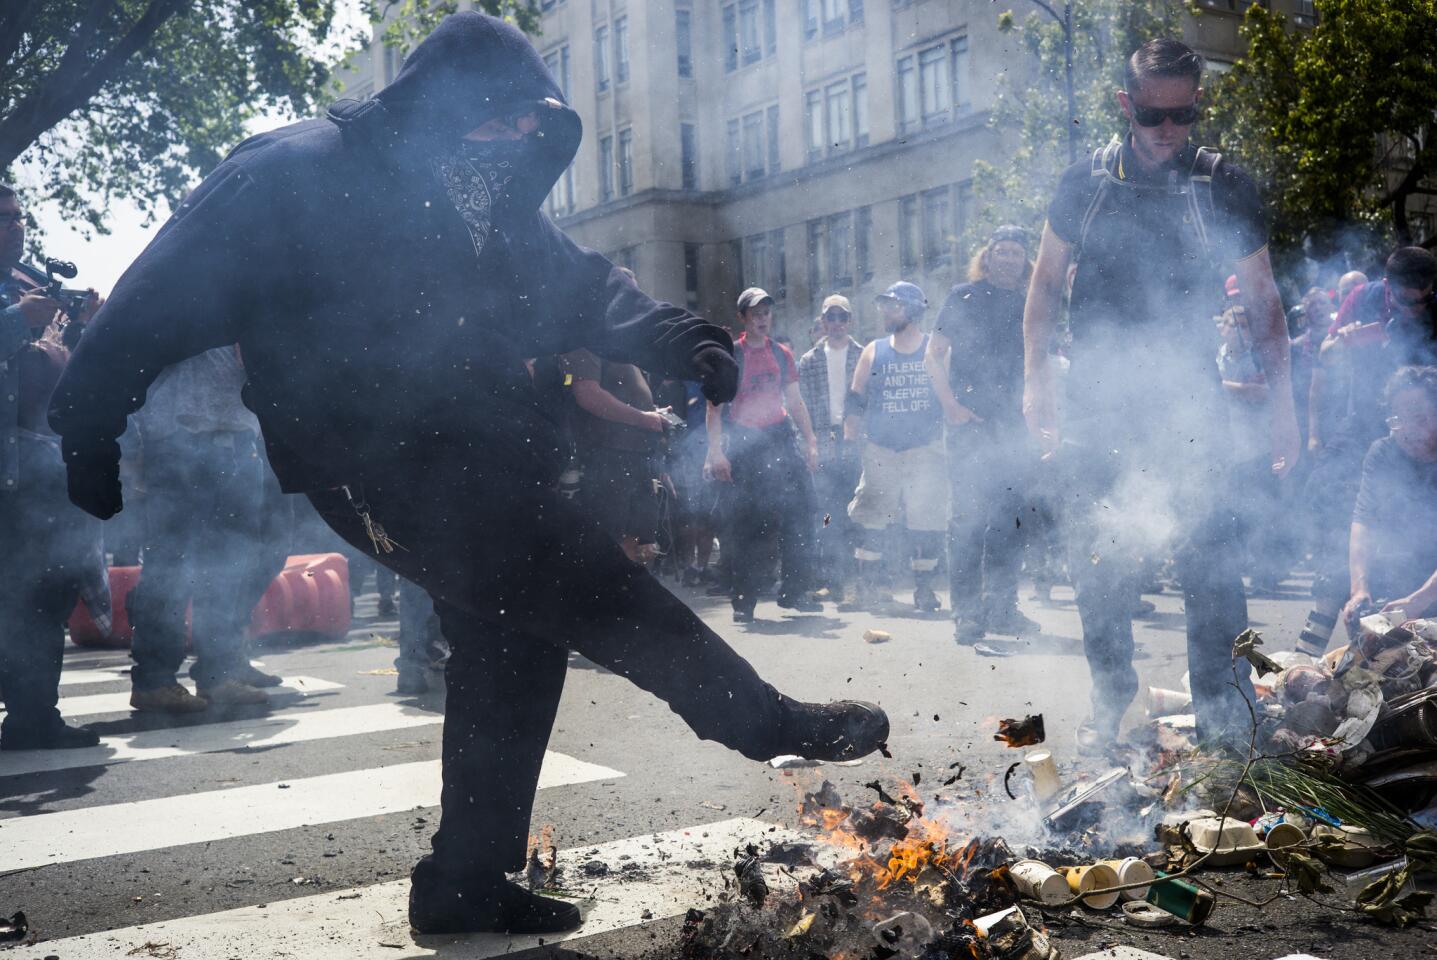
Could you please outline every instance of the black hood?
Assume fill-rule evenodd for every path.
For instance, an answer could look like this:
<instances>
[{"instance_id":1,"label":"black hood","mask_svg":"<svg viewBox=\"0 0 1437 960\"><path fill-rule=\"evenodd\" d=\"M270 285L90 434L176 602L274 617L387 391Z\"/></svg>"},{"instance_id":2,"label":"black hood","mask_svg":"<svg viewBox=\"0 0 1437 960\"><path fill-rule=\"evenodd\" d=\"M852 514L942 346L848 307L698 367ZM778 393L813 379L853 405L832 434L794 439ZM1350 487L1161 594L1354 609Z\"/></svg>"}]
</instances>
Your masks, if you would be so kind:
<instances>
[{"instance_id":1,"label":"black hood","mask_svg":"<svg viewBox=\"0 0 1437 960\"><path fill-rule=\"evenodd\" d=\"M348 144L379 151L392 165L412 171L427 167L430 160L459 146L464 135L487 121L523 109L533 109L542 121L538 133L529 135L536 145L535 160L514 198L519 209L536 210L577 151L582 131L581 123L539 55L521 31L502 20L476 12L451 14L407 56L400 72L391 83L366 101L340 100L329 108L328 117L341 128Z\"/></svg>"}]
</instances>

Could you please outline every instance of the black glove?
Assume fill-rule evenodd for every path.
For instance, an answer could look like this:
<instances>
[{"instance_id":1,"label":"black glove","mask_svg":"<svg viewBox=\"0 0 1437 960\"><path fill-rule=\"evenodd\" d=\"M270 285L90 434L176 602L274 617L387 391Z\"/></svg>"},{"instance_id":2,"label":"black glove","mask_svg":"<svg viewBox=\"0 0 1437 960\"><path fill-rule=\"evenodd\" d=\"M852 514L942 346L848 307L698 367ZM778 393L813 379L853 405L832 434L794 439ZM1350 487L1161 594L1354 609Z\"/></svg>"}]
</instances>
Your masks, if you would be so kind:
<instances>
[{"instance_id":1,"label":"black glove","mask_svg":"<svg viewBox=\"0 0 1437 960\"><path fill-rule=\"evenodd\" d=\"M123 505L119 472L120 448L114 440L78 445L65 438L61 443L67 470L68 495L72 503L101 520L107 520L120 511Z\"/></svg>"},{"instance_id":2,"label":"black glove","mask_svg":"<svg viewBox=\"0 0 1437 960\"><path fill-rule=\"evenodd\" d=\"M720 346L706 346L693 357L692 366L699 376L703 393L707 400L716 405L731 401L737 393L738 385L738 366L731 353Z\"/></svg>"}]
</instances>

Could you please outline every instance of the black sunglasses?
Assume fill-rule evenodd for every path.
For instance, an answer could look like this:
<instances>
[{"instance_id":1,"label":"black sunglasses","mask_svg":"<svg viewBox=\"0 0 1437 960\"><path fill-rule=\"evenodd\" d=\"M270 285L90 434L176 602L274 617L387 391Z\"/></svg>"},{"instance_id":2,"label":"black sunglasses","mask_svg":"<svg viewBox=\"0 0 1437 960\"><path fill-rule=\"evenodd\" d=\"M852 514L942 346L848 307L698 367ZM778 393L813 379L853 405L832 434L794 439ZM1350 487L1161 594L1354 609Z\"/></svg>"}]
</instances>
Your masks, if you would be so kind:
<instances>
[{"instance_id":1,"label":"black sunglasses","mask_svg":"<svg viewBox=\"0 0 1437 960\"><path fill-rule=\"evenodd\" d=\"M1165 119L1170 119L1176 126L1189 126L1195 123L1201 114L1196 104L1175 108L1144 107L1135 103L1132 106L1133 120L1142 127L1159 127Z\"/></svg>"},{"instance_id":2,"label":"black sunglasses","mask_svg":"<svg viewBox=\"0 0 1437 960\"><path fill-rule=\"evenodd\" d=\"M822 319L827 321L844 322L848 322L851 316L848 312L831 308L822 315Z\"/></svg>"}]
</instances>

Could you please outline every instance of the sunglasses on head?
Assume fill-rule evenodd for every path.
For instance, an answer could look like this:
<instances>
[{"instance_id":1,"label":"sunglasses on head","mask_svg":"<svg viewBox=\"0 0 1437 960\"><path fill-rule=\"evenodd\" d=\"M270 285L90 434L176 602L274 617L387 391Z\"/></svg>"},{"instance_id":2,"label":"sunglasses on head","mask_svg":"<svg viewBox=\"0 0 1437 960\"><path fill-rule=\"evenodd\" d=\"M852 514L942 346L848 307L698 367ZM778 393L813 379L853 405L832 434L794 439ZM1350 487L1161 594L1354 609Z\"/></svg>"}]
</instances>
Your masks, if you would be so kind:
<instances>
[{"instance_id":1,"label":"sunglasses on head","mask_svg":"<svg viewBox=\"0 0 1437 960\"><path fill-rule=\"evenodd\" d=\"M1145 107L1134 103L1132 107L1133 119L1139 125L1145 127L1159 127L1165 119L1170 119L1176 126L1189 126L1195 123L1201 114L1197 104L1174 108Z\"/></svg>"}]
</instances>

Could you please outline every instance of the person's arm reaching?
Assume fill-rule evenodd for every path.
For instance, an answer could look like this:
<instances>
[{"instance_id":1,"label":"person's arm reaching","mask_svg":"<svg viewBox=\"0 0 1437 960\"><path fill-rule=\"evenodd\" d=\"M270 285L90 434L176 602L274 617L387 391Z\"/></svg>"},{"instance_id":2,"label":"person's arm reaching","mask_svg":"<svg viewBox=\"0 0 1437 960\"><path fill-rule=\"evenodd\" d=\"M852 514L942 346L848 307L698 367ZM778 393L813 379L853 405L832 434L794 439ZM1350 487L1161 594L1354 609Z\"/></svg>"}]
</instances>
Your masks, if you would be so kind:
<instances>
[{"instance_id":1,"label":"person's arm reaching","mask_svg":"<svg viewBox=\"0 0 1437 960\"><path fill-rule=\"evenodd\" d=\"M1269 388L1271 425L1272 469L1279 477L1287 476L1295 466L1300 453L1300 437L1290 376L1291 347L1280 296L1273 277L1267 247L1264 246L1256 253L1238 262L1235 267L1239 285L1243 292L1254 349Z\"/></svg>"},{"instance_id":2,"label":"person's arm reaching","mask_svg":"<svg viewBox=\"0 0 1437 960\"><path fill-rule=\"evenodd\" d=\"M794 419L805 442L805 458L809 468L812 472L817 469L817 440L812 427L811 419L806 406L801 396L798 381L793 379L784 387L784 401L787 412Z\"/></svg>"},{"instance_id":3,"label":"person's arm reaching","mask_svg":"<svg viewBox=\"0 0 1437 960\"><path fill-rule=\"evenodd\" d=\"M576 378L572 386L575 402L579 407L597 418L661 434L666 423L658 412L640 410L625 403L603 388L599 381Z\"/></svg>"},{"instance_id":4,"label":"person's arm reaching","mask_svg":"<svg viewBox=\"0 0 1437 960\"><path fill-rule=\"evenodd\" d=\"M722 406L709 402L707 406L705 421L708 447L704 467L704 471L713 479L720 482L732 482L731 466L723 451L722 422Z\"/></svg>"},{"instance_id":5,"label":"person's arm reaching","mask_svg":"<svg viewBox=\"0 0 1437 960\"><path fill-rule=\"evenodd\" d=\"M958 425L972 421L982 422L970 409L958 402L952 390L949 378L949 368L951 361L952 344L947 335L935 329L930 335L924 358L924 369L928 375L946 420L949 424Z\"/></svg>"},{"instance_id":6,"label":"person's arm reaching","mask_svg":"<svg viewBox=\"0 0 1437 960\"><path fill-rule=\"evenodd\" d=\"M256 245L263 220L272 217L277 202L263 191L243 163L225 162L192 193L120 279L109 299L93 318L60 379L49 407L49 425L61 436L72 502L103 520L122 509L117 438L126 430L126 417L142 405L149 386L163 368L214 347L236 342L240 321L251 313L261 294L253 279L254 265L263 262Z\"/></svg>"},{"instance_id":7,"label":"person's arm reaching","mask_svg":"<svg viewBox=\"0 0 1437 960\"><path fill-rule=\"evenodd\" d=\"M866 401L869 380L872 374L872 365L875 352L874 342L870 342L863 350L856 364L852 381L849 388L850 394L845 403L844 438L846 442L855 442L862 439L863 431L861 405Z\"/></svg>"},{"instance_id":8,"label":"person's arm reaching","mask_svg":"<svg viewBox=\"0 0 1437 960\"><path fill-rule=\"evenodd\" d=\"M1025 306L1023 326L1024 340L1024 372L1025 378L1023 408L1026 421L1045 459L1057 452L1059 442L1057 384L1049 349L1056 332L1064 287L1072 253L1072 247L1056 235L1049 224L1045 224Z\"/></svg>"},{"instance_id":9,"label":"person's arm reaching","mask_svg":"<svg viewBox=\"0 0 1437 960\"><path fill-rule=\"evenodd\" d=\"M1351 631L1355 628L1357 620L1364 608L1368 607L1372 600L1369 582L1369 570L1373 546L1371 532L1362 522L1354 521L1350 527L1349 553L1350 597L1342 612L1342 618Z\"/></svg>"}]
</instances>

